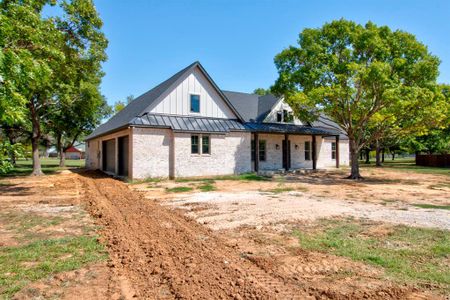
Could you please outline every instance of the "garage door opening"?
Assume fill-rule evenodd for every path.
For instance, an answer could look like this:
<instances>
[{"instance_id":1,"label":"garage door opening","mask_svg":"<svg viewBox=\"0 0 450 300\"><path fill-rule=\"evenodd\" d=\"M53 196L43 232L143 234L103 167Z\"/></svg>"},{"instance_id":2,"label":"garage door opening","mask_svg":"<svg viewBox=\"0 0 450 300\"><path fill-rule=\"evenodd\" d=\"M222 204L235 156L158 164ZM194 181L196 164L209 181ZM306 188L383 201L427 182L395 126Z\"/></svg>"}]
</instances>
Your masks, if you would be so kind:
<instances>
[{"instance_id":1,"label":"garage door opening","mask_svg":"<svg viewBox=\"0 0 450 300\"><path fill-rule=\"evenodd\" d=\"M121 176L128 176L128 171L129 151L129 140L128 136L124 136L126 137L120 137L118 140L118 175Z\"/></svg>"},{"instance_id":2,"label":"garage door opening","mask_svg":"<svg viewBox=\"0 0 450 300\"><path fill-rule=\"evenodd\" d=\"M108 172L115 173L115 141L116 140L112 139L111 140L107 140L102 142L102 170Z\"/></svg>"}]
</instances>

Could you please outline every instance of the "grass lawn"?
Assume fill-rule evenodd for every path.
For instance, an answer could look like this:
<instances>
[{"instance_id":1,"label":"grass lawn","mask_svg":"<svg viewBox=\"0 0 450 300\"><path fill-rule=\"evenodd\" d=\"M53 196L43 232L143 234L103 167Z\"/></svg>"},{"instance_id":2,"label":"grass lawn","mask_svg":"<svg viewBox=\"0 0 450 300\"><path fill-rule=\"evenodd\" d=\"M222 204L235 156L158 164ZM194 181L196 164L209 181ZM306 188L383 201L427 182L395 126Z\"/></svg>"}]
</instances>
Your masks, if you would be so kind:
<instances>
[{"instance_id":1,"label":"grass lawn","mask_svg":"<svg viewBox=\"0 0 450 300\"><path fill-rule=\"evenodd\" d=\"M169 188L166 188L166 192L171 193L177 193L188 192L193 190L193 187L181 186L177 187Z\"/></svg>"},{"instance_id":2,"label":"grass lawn","mask_svg":"<svg viewBox=\"0 0 450 300\"><path fill-rule=\"evenodd\" d=\"M70 271L78 269L90 263L105 260L107 255L102 245L98 243L97 237L87 236L81 236L56 239L39 240L28 244L14 247L0 247L0 296L6 299L10 298L30 282L39 280L60 272Z\"/></svg>"},{"instance_id":3,"label":"grass lawn","mask_svg":"<svg viewBox=\"0 0 450 300\"><path fill-rule=\"evenodd\" d=\"M402 171L408 172L412 172L425 174L429 174L446 175L450 176L450 168L427 167L421 166L416 166L414 158L399 158L393 161L387 158L384 163L382 168L384 168ZM375 162L371 160L370 164L365 164L364 161L360 161L360 166L364 168L375 168Z\"/></svg>"},{"instance_id":4,"label":"grass lawn","mask_svg":"<svg viewBox=\"0 0 450 300\"><path fill-rule=\"evenodd\" d=\"M46 174L50 174L54 173L59 170L70 168L79 168L85 166L85 159L79 160L65 160L66 167L62 168L59 167L59 159L55 158L41 158L41 163L42 171ZM32 159L27 160L23 159L18 160L15 168L8 173L0 176L25 176L29 175L32 171Z\"/></svg>"},{"instance_id":5,"label":"grass lawn","mask_svg":"<svg viewBox=\"0 0 450 300\"><path fill-rule=\"evenodd\" d=\"M300 246L305 249L330 253L335 255L347 257L353 260L359 261L384 268L387 277L400 282L406 282L424 286L431 286L446 293L450 293L450 270L448 263L450 256L450 233L444 230L409 227L405 226L396 226L386 233L382 234L373 234L376 229L373 223L358 222L353 220L336 220L324 219L309 227L296 229L294 233L299 239Z\"/></svg>"}]
</instances>

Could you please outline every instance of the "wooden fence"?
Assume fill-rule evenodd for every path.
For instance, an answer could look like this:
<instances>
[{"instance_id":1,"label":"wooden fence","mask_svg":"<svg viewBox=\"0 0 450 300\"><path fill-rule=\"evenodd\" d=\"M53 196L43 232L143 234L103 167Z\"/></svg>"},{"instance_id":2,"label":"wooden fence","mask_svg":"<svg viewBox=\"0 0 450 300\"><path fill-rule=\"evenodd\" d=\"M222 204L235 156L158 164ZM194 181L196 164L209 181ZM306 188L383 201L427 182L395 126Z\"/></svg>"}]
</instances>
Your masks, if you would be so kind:
<instances>
[{"instance_id":1,"label":"wooden fence","mask_svg":"<svg viewBox=\"0 0 450 300\"><path fill-rule=\"evenodd\" d=\"M416 165L422 166L439 167L450 167L450 154L437 154L435 155L416 155Z\"/></svg>"}]
</instances>

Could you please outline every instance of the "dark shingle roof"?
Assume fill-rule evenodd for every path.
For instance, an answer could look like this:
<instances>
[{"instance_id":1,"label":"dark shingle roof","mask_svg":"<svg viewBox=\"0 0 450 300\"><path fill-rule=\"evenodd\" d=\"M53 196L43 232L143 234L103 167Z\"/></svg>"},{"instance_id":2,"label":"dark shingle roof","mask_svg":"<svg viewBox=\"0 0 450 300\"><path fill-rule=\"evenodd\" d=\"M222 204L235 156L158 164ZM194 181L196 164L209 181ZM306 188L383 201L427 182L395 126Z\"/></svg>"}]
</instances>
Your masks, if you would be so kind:
<instances>
[{"instance_id":1,"label":"dark shingle roof","mask_svg":"<svg viewBox=\"0 0 450 300\"><path fill-rule=\"evenodd\" d=\"M240 113L244 120L248 122L253 121L259 122L263 121L274 105L278 102L279 98L277 98L273 95L269 94L268 95L260 96L256 94L245 93L232 91L223 91L223 92L232 104Z\"/></svg>"},{"instance_id":2,"label":"dark shingle roof","mask_svg":"<svg viewBox=\"0 0 450 300\"><path fill-rule=\"evenodd\" d=\"M311 126L317 128L322 128L328 130L332 130L336 131L340 133L340 139L344 139L344 140L348 139L347 135L345 133L339 125L327 116L323 114L321 114L318 119L310 123Z\"/></svg>"},{"instance_id":3,"label":"dark shingle roof","mask_svg":"<svg viewBox=\"0 0 450 300\"><path fill-rule=\"evenodd\" d=\"M134 118L132 124L136 126L144 126L162 128L170 128L176 132L196 132L219 133L226 133L232 131L245 131L246 129L242 123L238 120L202 117L198 117L180 116L160 114L144 114L144 115Z\"/></svg>"}]
</instances>

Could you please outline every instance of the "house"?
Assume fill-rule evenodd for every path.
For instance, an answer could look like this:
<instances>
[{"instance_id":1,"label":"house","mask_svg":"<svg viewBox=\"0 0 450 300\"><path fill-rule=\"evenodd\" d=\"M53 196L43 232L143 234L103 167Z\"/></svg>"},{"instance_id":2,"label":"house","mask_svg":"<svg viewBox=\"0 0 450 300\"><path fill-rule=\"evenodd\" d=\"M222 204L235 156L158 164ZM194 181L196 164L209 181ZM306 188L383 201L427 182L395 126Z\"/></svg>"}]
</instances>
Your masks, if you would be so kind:
<instances>
[{"instance_id":1,"label":"house","mask_svg":"<svg viewBox=\"0 0 450 300\"><path fill-rule=\"evenodd\" d=\"M83 151L80 149L73 146L65 150L65 158L71 160L76 160L83 159L85 155L84 151Z\"/></svg>"},{"instance_id":2,"label":"house","mask_svg":"<svg viewBox=\"0 0 450 300\"><path fill-rule=\"evenodd\" d=\"M311 124L299 120L293 116L291 107L281 98L270 95L261 96L252 94L220 90L199 62L195 62L144 94L137 98L86 138L86 168L99 170L134 179L152 177L183 177L208 176L245 173L254 171L335 168L342 164L349 165L349 146L347 138L336 124L325 116L321 116L317 121Z\"/></svg>"}]
</instances>

